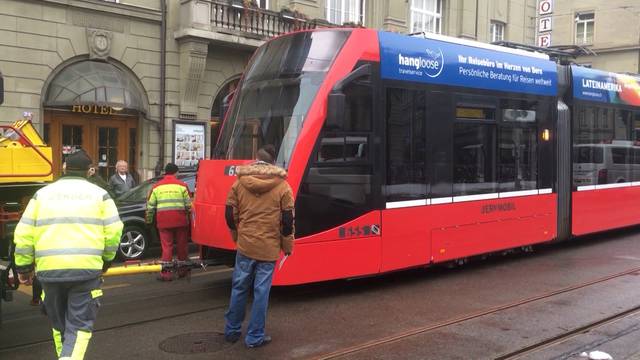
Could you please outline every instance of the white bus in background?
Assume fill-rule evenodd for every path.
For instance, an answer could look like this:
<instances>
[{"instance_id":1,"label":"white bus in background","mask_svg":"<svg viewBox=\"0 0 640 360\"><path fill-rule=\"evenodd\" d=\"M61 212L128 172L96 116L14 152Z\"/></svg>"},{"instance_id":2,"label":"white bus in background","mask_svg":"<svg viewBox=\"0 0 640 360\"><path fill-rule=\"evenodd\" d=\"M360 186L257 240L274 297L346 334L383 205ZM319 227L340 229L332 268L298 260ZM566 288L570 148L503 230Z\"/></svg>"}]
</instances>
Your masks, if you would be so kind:
<instances>
[{"instance_id":1,"label":"white bus in background","mask_svg":"<svg viewBox=\"0 0 640 360\"><path fill-rule=\"evenodd\" d=\"M619 141L615 140L610 143L596 144L578 144L573 146L573 183L575 187L594 185L627 183L640 180L640 146L636 146L632 141Z\"/></svg>"}]
</instances>

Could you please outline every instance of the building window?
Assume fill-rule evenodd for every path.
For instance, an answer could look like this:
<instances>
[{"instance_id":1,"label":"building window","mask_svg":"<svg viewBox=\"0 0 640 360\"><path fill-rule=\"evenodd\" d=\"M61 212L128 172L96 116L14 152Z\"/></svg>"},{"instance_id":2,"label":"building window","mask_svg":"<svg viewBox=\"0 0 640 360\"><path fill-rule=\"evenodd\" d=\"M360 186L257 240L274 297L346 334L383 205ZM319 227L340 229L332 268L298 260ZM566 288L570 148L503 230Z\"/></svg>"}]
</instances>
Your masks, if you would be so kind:
<instances>
[{"instance_id":1,"label":"building window","mask_svg":"<svg viewBox=\"0 0 640 360\"><path fill-rule=\"evenodd\" d=\"M337 24L351 23L362 24L364 23L364 16L365 0L327 0L327 20L332 23Z\"/></svg>"},{"instance_id":2,"label":"building window","mask_svg":"<svg viewBox=\"0 0 640 360\"><path fill-rule=\"evenodd\" d=\"M411 26L412 32L422 32L441 33L442 7L442 0L411 0Z\"/></svg>"},{"instance_id":3,"label":"building window","mask_svg":"<svg viewBox=\"0 0 640 360\"><path fill-rule=\"evenodd\" d=\"M496 42L505 40L504 39L504 32L505 24L501 22L492 21L490 27L490 32L491 42Z\"/></svg>"},{"instance_id":4,"label":"building window","mask_svg":"<svg viewBox=\"0 0 640 360\"><path fill-rule=\"evenodd\" d=\"M594 13L581 13L577 14L575 19L576 23L576 34L575 43L578 45L589 44L593 44L594 26Z\"/></svg>"}]
</instances>

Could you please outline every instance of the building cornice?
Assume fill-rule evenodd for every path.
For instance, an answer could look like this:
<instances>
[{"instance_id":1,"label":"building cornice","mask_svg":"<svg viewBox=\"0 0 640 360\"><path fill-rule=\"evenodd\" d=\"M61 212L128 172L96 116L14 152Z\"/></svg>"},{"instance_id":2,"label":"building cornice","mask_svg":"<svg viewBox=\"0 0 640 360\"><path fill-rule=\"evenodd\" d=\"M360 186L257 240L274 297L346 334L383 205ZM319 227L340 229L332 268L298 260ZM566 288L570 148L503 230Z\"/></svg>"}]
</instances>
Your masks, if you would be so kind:
<instances>
[{"instance_id":1,"label":"building cornice","mask_svg":"<svg viewBox=\"0 0 640 360\"><path fill-rule=\"evenodd\" d=\"M615 52L634 51L638 51L640 48L640 44L633 44L629 45L625 45L612 47L602 47L604 48L590 47L589 49L595 52L596 54L601 53L611 53Z\"/></svg>"},{"instance_id":2,"label":"building cornice","mask_svg":"<svg viewBox=\"0 0 640 360\"><path fill-rule=\"evenodd\" d=\"M145 20L160 23L162 19L162 14L160 9L156 9L119 3L107 2L100 0L25 0L36 3L44 3L75 9L87 10L112 15L116 15L132 19Z\"/></svg>"},{"instance_id":3,"label":"building cornice","mask_svg":"<svg viewBox=\"0 0 640 360\"><path fill-rule=\"evenodd\" d=\"M194 39L200 39L227 44L233 44L238 45L241 47L253 50L264 44L264 40L253 39L245 36L239 35L227 34L218 32L189 28L184 28L174 32L174 36L175 40L182 41Z\"/></svg>"}]
</instances>

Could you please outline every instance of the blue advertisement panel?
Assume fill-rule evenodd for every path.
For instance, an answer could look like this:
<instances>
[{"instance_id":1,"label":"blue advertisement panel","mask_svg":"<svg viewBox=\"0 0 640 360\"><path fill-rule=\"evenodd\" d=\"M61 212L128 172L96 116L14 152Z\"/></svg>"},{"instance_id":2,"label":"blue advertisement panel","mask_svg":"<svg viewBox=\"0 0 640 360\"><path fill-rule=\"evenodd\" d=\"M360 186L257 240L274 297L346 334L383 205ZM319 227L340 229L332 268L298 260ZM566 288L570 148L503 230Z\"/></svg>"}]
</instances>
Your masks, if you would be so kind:
<instances>
[{"instance_id":1,"label":"blue advertisement panel","mask_svg":"<svg viewBox=\"0 0 640 360\"><path fill-rule=\"evenodd\" d=\"M480 48L437 40L412 37L386 32L379 32L382 78L485 89L553 96L557 95L557 85L556 64L549 60Z\"/></svg>"},{"instance_id":2,"label":"blue advertisement panel","mask_svg":"<svg viewBox=\"0 0 640 360\"><path fill-rule=\"evenodd\" d=\"M572 73L573 96L577 99L615 104L620 104L640 106L640 78L625 74L618 74L574 65L571 67Z\"/></svg>"}]
</instances>

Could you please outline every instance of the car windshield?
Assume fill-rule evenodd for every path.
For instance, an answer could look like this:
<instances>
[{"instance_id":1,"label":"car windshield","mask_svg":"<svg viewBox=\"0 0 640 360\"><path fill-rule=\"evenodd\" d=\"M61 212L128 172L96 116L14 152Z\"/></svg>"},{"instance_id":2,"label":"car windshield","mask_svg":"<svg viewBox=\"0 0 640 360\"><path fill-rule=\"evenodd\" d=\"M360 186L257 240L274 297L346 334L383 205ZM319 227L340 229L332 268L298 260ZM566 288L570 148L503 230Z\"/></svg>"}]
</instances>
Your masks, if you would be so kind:
<instances>
[{"instance_id":1,"label":"car windshield","mask_svg":"<svg viewBox=\"0 0 640 360\"><path fill-rule=\"evenodd\" d=\"M153 185L157 180L153 179L154 180L149 180L142 183L118 197L117 200L123 202L139 202L146 201L149 193Z\"/></svg>"},{"instance_id":2,"label":"car windshield","mask_svg":"<svg viewBox=\"0 0 640 360\"><path fill-rule=\"evenodd\" d=\"M303 32L281 37L269 42L259 49L252 62L238 91L238 96L225 123L223 131L214 156L219 159L255 159L257 151L261 146L268 144L274 145L278 153L276 161L278 165L286 168L302 125L310 107L330 67L349 34L349 31L317 31L313 32Z\"/></svg>"}]
</instances>

